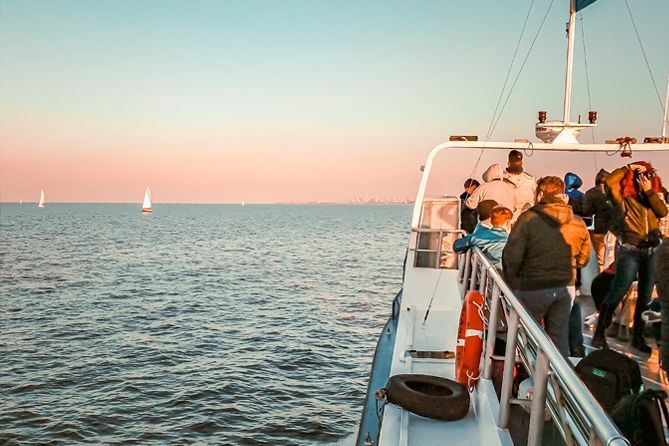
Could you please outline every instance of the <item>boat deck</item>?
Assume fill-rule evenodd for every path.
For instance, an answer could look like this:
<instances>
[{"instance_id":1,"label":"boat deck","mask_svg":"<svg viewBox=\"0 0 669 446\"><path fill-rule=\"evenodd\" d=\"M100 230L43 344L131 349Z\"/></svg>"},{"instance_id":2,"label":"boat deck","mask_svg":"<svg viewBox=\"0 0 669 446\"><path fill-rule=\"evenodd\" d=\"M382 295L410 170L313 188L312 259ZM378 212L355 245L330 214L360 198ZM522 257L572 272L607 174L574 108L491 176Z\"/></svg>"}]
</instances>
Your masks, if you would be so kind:
<instances>
[{"instance_id":1,"label":"boat deck","mask_svg":"<svg viewBox=\"0 0 669 446\"><path fill-rule=\"evenodd\" d=\"M654 337L646 337L647 344L652 347L653 351L651 355L644 354L631 347L628 342L622 342L615 338L607 337L607 342L610 348L633 359L639 364L645 388L660 389L669 392L669 384L664 373L661 368L659 362L659 347ZM590 296L581 296L577 298L581 305L583 318L591 314L595 311L594 302ZM584 326L583 335L587 354L594 349L589 345L594 331L594 326Z\"/></svg>"}]
</instances>

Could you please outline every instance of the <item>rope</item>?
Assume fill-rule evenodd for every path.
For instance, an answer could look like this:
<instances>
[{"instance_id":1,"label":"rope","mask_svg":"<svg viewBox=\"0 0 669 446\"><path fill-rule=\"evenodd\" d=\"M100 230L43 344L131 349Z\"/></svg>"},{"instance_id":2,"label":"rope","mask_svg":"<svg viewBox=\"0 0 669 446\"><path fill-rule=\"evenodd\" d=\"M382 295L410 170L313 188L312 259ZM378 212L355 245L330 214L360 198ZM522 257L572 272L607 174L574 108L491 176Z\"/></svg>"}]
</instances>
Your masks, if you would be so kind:
<instances>
[{"instance_id":1,"label":"rope","mask_svg":"<svg viewBox=\"0 0 669 446\"><path fill-rule=\"evenodd\" d=\"M443 271L443 269L440 269L439 274L437 279L427 308L426 311L422 324L422 328L425 328L427 319L430 312L439 282Z\"/></svg>"},{"instance_id":2,"label":"rope","mask_svg":"<svg viewBox=\"0 0 669 446\"><path fill-rule=\"evenodd\" d=\"M499 95L495 109L491 118L484 142L483 146L480 150L479 154L470 174L469 178L473 178L473 177L477 170L485 148L485 146L491 136L493 123L497 114L501 100L504 94L518 51L520 44L522 40L531 11L535 0L532 0L526 15L510 64L505 78L504 83Z\"/></svg>"},{"instance_id":3,"label":"rope","mask_svg":"<svg viewBox=\"0 0 669 446\"><path fill-rule=\"evenodd\" d=\"M488 321L486 317L485 316L485 303L483 304L479 304L475 302L472 302L473 305L477 307L477 312L480 318L483 322L484 323L484 327L488 327Z\"/></svg>"},{"instance_id":4,"label":"rope","mask_svg":"<svg viewBox=\"0 0 669 446\"><path fill-rule=\"evenodd\" d=\"M662 111L664 114L664 105L661 98L658 87L651 68L639 33L629 4L629 0L624 0L633 26L638 42L640 46L647 69L652 81L654 89Z\"/></svg>"},{"instance_id":5,"label":"rope","mask_svg":"<svg viewBox=\"0 0 669 446\"><path fill-rule=\"evenodd\" d=\"M548 15L553 5L555 0L551 0L551 2L548 7L544 16L537 31L520 68L508 93L504 103L501 109L493 127L491 131L491 135L495 129L513 91L528 59L534 46L541 31L544 25Z\"/></svg>"},{"instance_id":6,"label":"rope","mask_svg":"<svg viewBox=\"0 0 669 446\"><path fill-rule=\"evenodd\" d=\"M473 392L475 386L475 384L481 377L480 372L478 377L475 377L474 374L469 371L466 371L466 375L468 379L467 386L468 389L470 393L474 393ZM474 385L472 385L472 380L474 383Z\"/></svg>"}]
</instances>

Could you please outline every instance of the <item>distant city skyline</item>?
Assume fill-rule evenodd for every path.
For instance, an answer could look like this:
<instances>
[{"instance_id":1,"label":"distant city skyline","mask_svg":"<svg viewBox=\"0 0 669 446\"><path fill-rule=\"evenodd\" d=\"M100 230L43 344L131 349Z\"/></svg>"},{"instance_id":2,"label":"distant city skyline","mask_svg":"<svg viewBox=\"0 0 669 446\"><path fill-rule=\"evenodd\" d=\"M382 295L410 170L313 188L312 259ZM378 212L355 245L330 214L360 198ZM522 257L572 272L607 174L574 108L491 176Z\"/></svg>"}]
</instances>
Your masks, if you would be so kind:
<instances>
[{"instance_id":1,"label":"distant city skyline","mask_svg":"<svg viewBox=\"0 0 669 446\"><path fill-rule=\"evenodd\" d=\"M413 199L428 150L455 133L485 137L530 1L419 2L206 1L56 0L52 2L0 0L0 202L36 202L43 187L48 202L141 202L145 186L150 186L156 203L202 203L353 202L357 197ZM590 106L599 113L596 141L628 135L641 138L660 134L662 110L623 1L598 1L584 10L577 26L572 117L587 116ZM491 140L511 141L517 137L536 141L533 128L538 110L548 110L549 120L562 118L568 1L558 0L553 5ZM669 2L660 0L637 2L629 1L662 101L669 68L667 57ZM568 155L536 155L526 159L526 168L536 176L576 171L590 186L598 167L610 169L629 161L618 156ZM438 186L439 193L458 194L479 155L462 151L449 156L449 169ZM535 1L511 77L511 82L551 1ZM505 153L485 153L474 175L478 179L491 162L506 163ZM669 184L669 158L655 154L642 157L653 162ZM585 35L589 88L586 84L583 36ZM585 131L580 141L591 142L592 135Z\"/></svg>"}]
</instances>

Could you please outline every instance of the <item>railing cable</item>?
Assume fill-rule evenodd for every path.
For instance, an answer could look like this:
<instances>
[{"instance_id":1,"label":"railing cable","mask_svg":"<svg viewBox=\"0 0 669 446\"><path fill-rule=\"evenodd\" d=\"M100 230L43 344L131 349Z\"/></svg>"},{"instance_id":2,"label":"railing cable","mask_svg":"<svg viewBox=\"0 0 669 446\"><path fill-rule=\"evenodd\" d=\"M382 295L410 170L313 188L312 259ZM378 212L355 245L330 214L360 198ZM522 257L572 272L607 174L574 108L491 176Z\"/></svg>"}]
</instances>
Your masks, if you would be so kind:
<instances>
[{"instance_id":1,"label":"railing cable","mask_svg":"<svg viewBox=\"0 0 669 446\"><path fill-rule=\"evenodd\" d=\"M656 80L654 76L643 44L636 24L628 0L624 0L633 26L638 42L640 46L647 69L652 81L659 104L662 111L664 114L664 105L660 95Z\"/></svg>"},{"instance_id":2,"label":"railing cable","mask_svg":"<svg viewBox=\"0 0 669 446\"><path fill-rule=\"evenodd\" d=\"M499 113L491 131L491 136L494 131L499 121L511 95L523 70L526 63L531 53L541 31L544 25L548 15L553 5L555 0L551 0L551 1L541 22L539 27L529 48L518 72L503 104L502 108Z\"/></svg>"},{"instance_id":3,"label":"railing cable","mask_svg":"<svg viewBox=\"0 0 669 446\"><path fill-rule=\"evenodd\" d=\"M582 41L584 61L584 67L586 84L588 103L588 110L592 111L593 110L591 98L591 91L590 86L588 64L587 60L586 41L584 28L584 24L583 13L579 11L579 16L581 24L580 30L581 30ZM598 167L597 152L592 155L594 156L595 170L599 171ZM595 144L595 128L591 127L591 131L592 143Z\"/></svg>"},{"instance_id":4,"label":"railing cable","mask_svg":"<svg viewBox=\"0 0 669 446\"><path fill-rule=\"evenodd\" d=\"M497 101L497 103L492 116L485 136L484 145L488 142L492 132L492 127L500 105L503 96L506 89L511 72L526 28L533 6L535 0L532 0L528 10L517 42L514 51L511 61L509 65L505 79ZM477 170L485 148L484 146L480 151L470 175L469 178L473 178L473 177Z\"/></svg>"}]
</instances>

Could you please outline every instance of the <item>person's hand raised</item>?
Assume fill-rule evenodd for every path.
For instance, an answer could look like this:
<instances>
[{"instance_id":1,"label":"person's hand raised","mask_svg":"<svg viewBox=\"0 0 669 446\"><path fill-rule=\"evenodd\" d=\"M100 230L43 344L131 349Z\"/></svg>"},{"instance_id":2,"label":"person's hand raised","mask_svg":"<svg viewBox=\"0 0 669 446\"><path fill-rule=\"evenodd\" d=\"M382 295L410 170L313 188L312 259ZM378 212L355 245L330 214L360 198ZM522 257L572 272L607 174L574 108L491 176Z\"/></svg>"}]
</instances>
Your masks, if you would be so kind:
<instances>
[{"instance_id":1,"label":"person's hand raised","mask_svg":"<svg viewBox=\"0 0 669 446\"><path fill-rule=\"evenodd\" d=\"M648 192L652 187L651 181L647 176L642 174L643 175L639 175L637 180L640 188L645 192Z\"/></svg>"}]
</instances>

